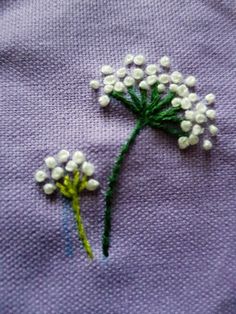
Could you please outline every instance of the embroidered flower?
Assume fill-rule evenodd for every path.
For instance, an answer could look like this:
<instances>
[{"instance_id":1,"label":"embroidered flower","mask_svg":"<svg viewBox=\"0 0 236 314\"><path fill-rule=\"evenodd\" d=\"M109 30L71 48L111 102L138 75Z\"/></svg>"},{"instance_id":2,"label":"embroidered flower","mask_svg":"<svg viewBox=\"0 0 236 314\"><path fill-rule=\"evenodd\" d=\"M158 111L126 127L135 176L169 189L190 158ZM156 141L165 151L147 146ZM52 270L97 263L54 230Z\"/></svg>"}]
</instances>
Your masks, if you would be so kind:
<instances>
[{"instance_id":1,"label":"embroidered flower","mask_svg":"<svg viewBox=\"0 0 236 314\"><path fill-rule=\"evenodd\" d=\"M90 81L90 86L96 90L99 85L102 92L99 96L99 103L103 108L110 104L112 100L116 100L133 113L136 118L136 126L127 141L122 147L111 174L108 180L108 188L105 197L106 208L105 209L105 222L103 240L103 252L106 257L108 254L110 239L112 200L115 187L124 157L142 129L147 126L161 130L177 138L177 142L180 149L185 149L193 145L201 143L203 148L207 151L211 149L213 145L210 139L204 138L205 134L208 133L208 137L216 135L218 131L217 127L212 123L216 117L216 112L210 106L215 102L215 98L214 94L209 94L202 99L195 93L194 88L197 83L197 79L192 75L185 76L179 71L170 71L171 62L169 56L163 56L158 63L154 63L146 65L144 56L128 54L124 60L124 64L120 69L116 70L111 66L103 66L102 79Z\"/></svg>"},{"instance_id":2,"label":"embroidered flower","mask_svg":"<svg viewBox=\"0 0 236 314\"><path fill-rule=\"evenodd\" d=\"M192 139L192 135L201 136L205 134L208 129L208 136L215 136L218 131L211 131L213 127L208 128L209 121L216 119L216 111L208 107L215 102L215 95L211 93L207 95L201 101L199 96L192 89L196 86L197 82L196 78L192 75L184 76L181 72L177 71L169 72L170 62L170 58L164 55L157 64L153 64L145 65L145 58L141 55L136 56L129 54L125 57L124 67L114 70L112 66L106 65L101 68L101 72L103 75L101 84L98 80L92 80L89 85L96 90L99 87L103 89L104 94L99 97L99 102L102 107L106 107L113 99L120 101L126 108L134 113L139 120L142 120L143 124L154 128L158 128L177 137L178 138L182 136ZM178 139L179 148L183 149L201 142L199 140L194 142L190 140L189 145L181 145ZM201 125L201 132L195 131L200 128L194 125ZM202 147L206 150L206 146L202 140ZM191 121L191 126L188 122Z\"/></svg>"},{"instance_id":3,"label":"embroidered flower","mask_svg":"<svg viewBox=\"0 0 236 314\"><path fill-rule=\"evenodd\" d=\"M82 191L86 189L89 191L94 191L99 187L99 183L97 180L90 178L94 172L94 165L91 163L86 161L85 155L80 151L73 152L71 159L69 151L64 150L60 150L56 156L50 156L45 158L43 167L35 172L35 180L39 183L43 183L43 190L45 194L50 195L57 191L58 191L61 196L71 201L71 205L77 225L78 234L81 240L85 250L90 258L93 258L93 254L83 224L80 212L79 196Z\"/></svg>"}]
</instances>

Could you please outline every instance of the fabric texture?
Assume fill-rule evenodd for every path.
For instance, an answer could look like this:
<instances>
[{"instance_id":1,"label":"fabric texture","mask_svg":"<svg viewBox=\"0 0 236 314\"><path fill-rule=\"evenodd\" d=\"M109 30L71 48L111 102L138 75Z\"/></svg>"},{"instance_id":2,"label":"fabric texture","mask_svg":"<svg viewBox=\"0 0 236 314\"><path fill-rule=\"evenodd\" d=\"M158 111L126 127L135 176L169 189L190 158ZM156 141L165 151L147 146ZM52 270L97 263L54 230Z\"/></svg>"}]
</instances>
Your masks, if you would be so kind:
<instances>
[{"instance_id":1,"label":"fabric texture","mask_svg":"<svg viewBox=\"0 0 236 314\"><path fill-rule=\"evenodd\" d=\"M0 314L169 314L236 314L236 193L235 189L236 117L235 96L236 58L235 35L236 8L234 0L170 0L119 0L0 0L0 63L1 153L0 286ZM114 203L110 255L105 261L102 256L101 244L104 204L103 195L111 168L121 146L135 125L134 117L120 104L100 109L95 93L89 88L89 81L99 75L99 67L104 64L119 65L127 53L143 53L151 64L164 54L171 56L173 68L198 77L198 94L216 93L217 99L216 107L218 115L217 124L220 131L212 152L207 154L197 147L181 153L175 140L160 132L147 128L142 131L124 163ZM47 198L36 184L32 175L47 156L63 148L73 151L81 149L96 166L96 177L101 183L101 191L85 194L81 198L81 208L87 233L96 257L95 262L89 262L78 239L73 222L70 223L73 234L73 256L66 255L63 228L63 202L59 197Z\"/></svg>"}]
</instances>

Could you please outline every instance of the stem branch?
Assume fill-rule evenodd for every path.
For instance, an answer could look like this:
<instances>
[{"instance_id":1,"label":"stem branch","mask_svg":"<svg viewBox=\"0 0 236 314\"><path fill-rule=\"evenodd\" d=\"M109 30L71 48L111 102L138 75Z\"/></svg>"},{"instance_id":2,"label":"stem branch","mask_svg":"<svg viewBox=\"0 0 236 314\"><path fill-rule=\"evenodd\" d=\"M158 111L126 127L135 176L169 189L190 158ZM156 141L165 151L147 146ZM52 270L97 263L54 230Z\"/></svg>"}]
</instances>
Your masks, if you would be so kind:
<instances>
[{"instance_id":1,"label":"stem branch","mask_svg":"<svg viewBox=\"0 0 236 314\"><path fill-rule=\"evenodd\" d=\"M80 213L80 208L78 195L74 195L72 199L72 206L74 213L74 214L76 221L78 232L80 238L82 242L84 248L87 254L90 259L93 259L93 254L92 249L89 242L84 228L82 219Z\"/></svg>"}]
</instances>

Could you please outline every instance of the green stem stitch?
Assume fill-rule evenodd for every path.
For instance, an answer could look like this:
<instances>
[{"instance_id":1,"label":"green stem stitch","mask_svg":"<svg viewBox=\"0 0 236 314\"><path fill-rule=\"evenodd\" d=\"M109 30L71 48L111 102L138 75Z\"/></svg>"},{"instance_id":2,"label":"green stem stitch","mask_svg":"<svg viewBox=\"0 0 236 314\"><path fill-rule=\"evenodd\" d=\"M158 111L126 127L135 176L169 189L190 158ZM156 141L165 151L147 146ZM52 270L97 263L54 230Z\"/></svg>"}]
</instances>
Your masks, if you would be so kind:
<instances>
[{"instance_id":1,"label":"green stem stitch","mask_svg":"<svg viewBox=\"0 0 236 314\"><path fill-rule=\"evenodd\" d=\"M71 200L73 210L75 219L76 221L78 233L80 239L87 254L90 259L93 259L93 254L92 249L88 240L83 223L80 212L79 195L79 193L83 191L86 188L87 184L87 178L84 174L80 179L80 175L78 170L76 170L73 175L73 179L68 175L67 174L64 178L63 183L59 183L59 182L56 184L59 190L63 196Z\"/></svg>"},{"instance_id":2,"label":"green stem stitch","mask_svg":"<svg viewBox=\"0 0 236 314\"><path fill-rule=\"evenodd\" d=\"M136 138L142 129L147 125L153 128L162 130L176 137L184 136L185 134L180 127L180 123L182 119L178 114L181 109L179 106L175 108L171 107L171 102L175 95L176 94L170 91L163 99L158 92L156 83L152 88L150 98L146 90L140 90L139 95L134 88L129 88L128 91L129 98L124 97L128 94L113 91L110 96L119 101L130 111L137 117L136 125L127 141L121 148L120 153L116 160L109 178L108 179L108 187L105 196L104 229L102 243L103 253L106 258L109 254L112 207L112 201L115 189L124 158L130 149Z\"/></svg>"},{"instance_id":3,"label":"green stem stitch","mask_svg":"<svg viewBox=\"0 0 236 314\"><path fill-rule=\"evenodd\" d=\"M90 259L93 259L93 254L92 249L88 240L84 227L82 219L80 213L80 208L79 199L78 195L75 195L72 199L72 206L74 213L75 219L77 224L77 228L80 239L87 254Z\"/></svg>"},{"instance_id":4,"label":"green stem stitch","mask_svg":"<svg viewBox=\"0 0 236 314\"><path fill-rule=\"evenodd\" d=\"M135 141L136 138L139 134L142 129L145 125L145 123L140 120L138 120L130 136L124 145L122 145L120 152L116 160L114 165L110 176L108 180L108 186L107 190L105 194L105 209L104 222L103 245L103 253L106 258L109 254L110 237L111 225L112 202L112 201L115 189L121 169L123 161L130 148Z\"/></svg>"}]
</instances>

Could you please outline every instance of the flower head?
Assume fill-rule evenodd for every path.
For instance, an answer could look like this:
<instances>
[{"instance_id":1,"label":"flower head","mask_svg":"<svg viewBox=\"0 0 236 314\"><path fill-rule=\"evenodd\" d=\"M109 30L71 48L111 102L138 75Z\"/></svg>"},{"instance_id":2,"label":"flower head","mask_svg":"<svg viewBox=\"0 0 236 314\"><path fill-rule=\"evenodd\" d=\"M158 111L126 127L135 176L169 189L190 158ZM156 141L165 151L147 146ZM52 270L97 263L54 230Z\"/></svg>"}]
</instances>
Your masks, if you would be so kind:
<instances>
[{"instance_id":1,"label":"flower head","mask_svg":"<svg viewBox=\"0 0 236 314\"><path fill-rule=\"evenodd\" d=\"M171 61L168 56L164 56L156 63L146 64L144 55L135 55L129 54L125 57L123 66L117 69L107 64L101 68L102 79L98 80L92 80L89 85L94 89L99 89L103 92L99 96L99 102L102 108L110 104L112 99L118 100L140 120L146 125L156 129L160 129L172 135L177 137L179 148L184 149L192 145L202 143L202 147L206 150L212 149L212 143L209 139L203 138L206 133L209 137L216 136L218 129L212 122L216 119L216 111L210 107L215 101L215 95L211 93L207 95L202 99L194 90L198 80L192 75L185 76L179 71L170 71ZM202 141L199 140L203 137Z\"/></svg>"},{"instance_id":2,"label":"flower head","mask_svg":"<svg viewBox=\"0 0 236 314\"><path fill-rule=\"evenodd\" d=\"M84 189L91 191L93 191L99 187L99 182L93 178L88 180L87 176L91 177L94 172L94 165L91 163L86 161L85 155L80 151L75 151L72 155L66 150L62 150L58 152L56 156L49 156L44 159L44 164L42 168L36 171L35 176L35 180L39 183L43 183L43 191L48 195L52 195L57 189L64 196L70 198L73 196L73 188L76 192L80 192Z\"/></svg>"}]
</instances>

